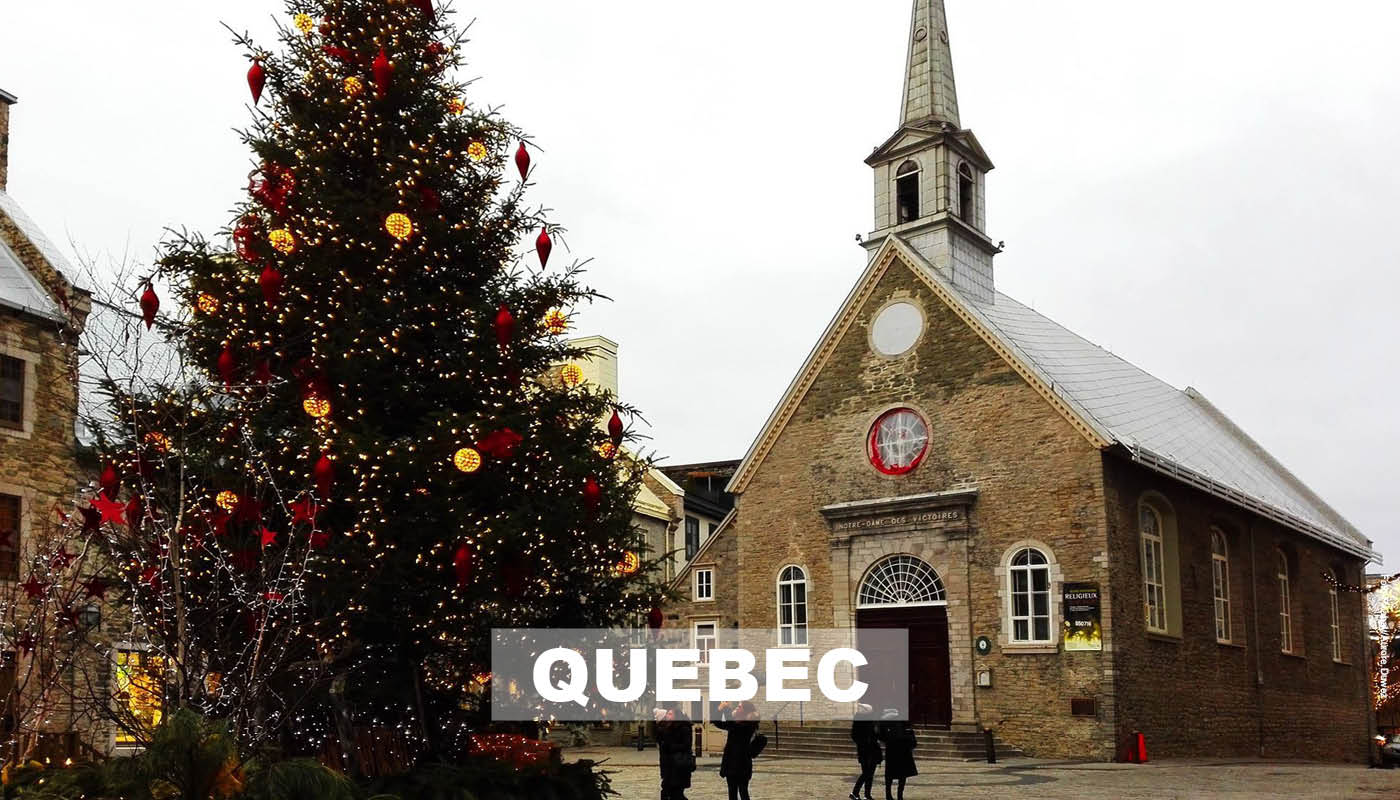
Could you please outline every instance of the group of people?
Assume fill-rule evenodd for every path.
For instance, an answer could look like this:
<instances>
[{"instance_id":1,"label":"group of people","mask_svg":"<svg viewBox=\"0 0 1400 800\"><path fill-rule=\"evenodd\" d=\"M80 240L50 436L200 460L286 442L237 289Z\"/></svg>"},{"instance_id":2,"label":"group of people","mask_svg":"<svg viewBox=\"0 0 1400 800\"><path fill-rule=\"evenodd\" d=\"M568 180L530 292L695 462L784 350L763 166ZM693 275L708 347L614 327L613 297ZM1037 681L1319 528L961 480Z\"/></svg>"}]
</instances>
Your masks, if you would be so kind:
<instances>
[{"instance_id":1,"label":"group of people","mask_svg":"<svg viewBox=\"0 0 1400 800\"><path fill-rule=\"evenodd\" d=\"M849 796L853 800L866 800L872 800L875 770L883 762L885 766L885 800L902 800L907 779L919 773L912 755L917 743L912 724L896 719L898 713L890 709L878 723L871 707L862 705L852 725L851 738L855 743L861 772ZM759 731L759 716L752 703L742 702L734 705L724 703L719 706L719 718L713 723L727 734L719 773L727 783L729 800L750 800L749 789L755 758L766 745L766 739ZM691 777L696 769L692 722L675 704L654 710L661 777L661 800L686 800L684 792L691 786Z\"/></svg>"}]
</instances>

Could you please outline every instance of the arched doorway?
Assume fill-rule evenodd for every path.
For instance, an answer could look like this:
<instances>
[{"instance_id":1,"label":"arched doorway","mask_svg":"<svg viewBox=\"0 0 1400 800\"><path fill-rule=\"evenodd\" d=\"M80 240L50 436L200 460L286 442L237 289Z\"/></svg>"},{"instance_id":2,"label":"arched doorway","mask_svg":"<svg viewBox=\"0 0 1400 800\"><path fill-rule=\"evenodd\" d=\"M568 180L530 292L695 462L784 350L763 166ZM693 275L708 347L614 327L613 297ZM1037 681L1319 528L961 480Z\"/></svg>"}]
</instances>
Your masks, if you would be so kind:
<instances>
[{"instance_id":1,"label":"arched doorway","mask_svg":"<svg viewBox=\"0 0 1400 800\"><path fill-rule=\"evenodd\" d=\"M946 595L941 579L931 565L911 555L892 555L877 561L867 572L860 584L857 596L857 627L864 629L907 629L908 635L909 716L917 724L948 726L952 720L950 668ZM879 687L872 686L872 699L878 699Z\"/></svg>"}]
</instances>

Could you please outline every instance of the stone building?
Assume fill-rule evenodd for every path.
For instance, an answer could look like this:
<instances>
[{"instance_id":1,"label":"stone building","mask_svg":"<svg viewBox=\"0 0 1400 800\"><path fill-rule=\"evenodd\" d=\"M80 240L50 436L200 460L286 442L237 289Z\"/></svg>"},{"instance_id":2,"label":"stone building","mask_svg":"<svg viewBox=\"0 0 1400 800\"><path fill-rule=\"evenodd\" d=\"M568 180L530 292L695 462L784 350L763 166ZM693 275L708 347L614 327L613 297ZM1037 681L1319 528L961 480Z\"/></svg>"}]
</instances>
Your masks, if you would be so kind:
<instances>
[{"instance_id":1,"label":"stone building","mask_svg":"<svg viewBox=\"0 0 1400 800\"><path fill-rule=\"evenodd\" d=\"M686 574L675 581L685 600L669 610L679 626L702 620L775 630L776 644L802 644L810 628L908 628L910 635L910 715L918 724L957 732L985 729L1030 755L1114 759L1134 732L1142 732L1153 756L1258 756L1364 760L1368 752L1367 648L1362 596L1332 586L1359 583L1373 545L1198 392L1175 389L997 290L985 202L991 159L959 118L943 0L915 0L899 128L865 160L874 171L875 231L864 239L869 263L763 427L727 487L737 499L734 512L691 563L712 570L713 596L701 602Z\"/></svg>"}]
</instances>

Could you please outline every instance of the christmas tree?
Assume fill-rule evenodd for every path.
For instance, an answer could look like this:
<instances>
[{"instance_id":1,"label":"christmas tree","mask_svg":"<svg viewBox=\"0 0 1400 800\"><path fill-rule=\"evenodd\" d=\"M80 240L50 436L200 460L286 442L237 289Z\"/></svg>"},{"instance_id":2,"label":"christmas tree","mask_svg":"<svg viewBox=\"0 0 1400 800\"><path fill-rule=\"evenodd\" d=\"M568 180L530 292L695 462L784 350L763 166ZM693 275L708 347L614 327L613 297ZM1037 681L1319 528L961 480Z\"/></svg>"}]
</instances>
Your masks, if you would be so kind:
<instances>
[{"instance_id":1,"label":"christmas tree","mask_svg":"<svg viewBox=\"0 0 1400 800\"><path fill-rule=\"evenodd\" d=\"M249 55L254 121L244 137L256 157L247 197L231 223L232 254L193 234L173 239L139 294L148 327L157 322L190 368L180 379L142 387L108 382L112 412L102 440L112 472L97 503L108 509L113 554L129 579L128 599L143 628L180 663L176 702L233 718L245 743L274 736L312 751L369 727L393 733L438 756L461 752L465 733L481 725L491 627L605 627L635 619L657 600L644 570L619 569L640 546L631 524L631 504L645 461L618 458L634 410L578 384L578 360L588 357L563 343L572 309L595 298L573 267L549 267L557 229L523 201L532 165L531 148L517 129L473 100L456 77L466 39L429 0L290 0L276 51L239 36Z\"/></svg>"}]
</instances>

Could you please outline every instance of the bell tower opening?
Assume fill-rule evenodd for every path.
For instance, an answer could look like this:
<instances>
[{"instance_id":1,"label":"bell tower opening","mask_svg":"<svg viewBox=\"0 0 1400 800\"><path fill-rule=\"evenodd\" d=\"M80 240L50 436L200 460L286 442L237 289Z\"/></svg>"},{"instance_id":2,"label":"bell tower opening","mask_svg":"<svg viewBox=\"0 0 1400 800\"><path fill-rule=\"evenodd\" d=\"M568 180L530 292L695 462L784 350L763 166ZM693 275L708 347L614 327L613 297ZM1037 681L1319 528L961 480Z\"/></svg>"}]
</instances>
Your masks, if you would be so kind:
<instances>
[{"instance_id":1,"label":"bell tower opening","mask_svg":"<svg viewBox=\"0 0 1400 800\"><path fill-rule=\"evenodd\" d=\"M912 221L920 217L920 193L919 188L920 170L918 165L912 161L907 161L897 169L896 185L897 225Z\"/></svg>"},{"instance_id":2,"label":"bell tower opening","mask_svg":"<svg viewBox=\"0 0 1400 800\"><path fill-rule=\"evenodd\" d=\"M967 162L962 162L958 168L958 182L959 218L976 228L976 202L975 193L976 181L971 168Z\"/></svg>"}]
</instances>

